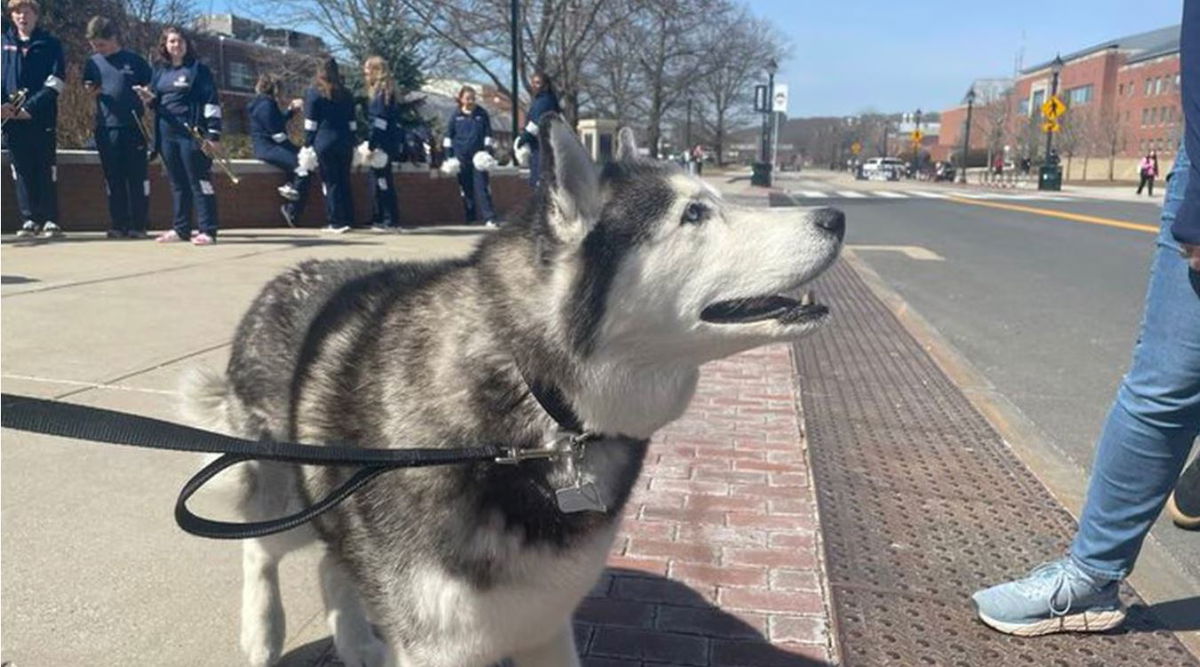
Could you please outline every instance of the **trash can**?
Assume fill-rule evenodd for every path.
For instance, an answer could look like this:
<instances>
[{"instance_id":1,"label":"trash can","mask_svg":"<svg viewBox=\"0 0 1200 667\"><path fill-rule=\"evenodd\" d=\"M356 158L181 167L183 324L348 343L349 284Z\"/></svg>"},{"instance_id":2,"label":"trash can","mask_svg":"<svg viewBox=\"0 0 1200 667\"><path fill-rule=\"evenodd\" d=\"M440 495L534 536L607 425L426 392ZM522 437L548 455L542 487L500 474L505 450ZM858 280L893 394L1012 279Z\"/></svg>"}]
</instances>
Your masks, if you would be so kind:
<instances>
[{"instance_id":1,"label":"trash can","mask_svg":"<svg viewBox=\"0 0 1200 667\"><path fill-rule=\"evenodd\" d=\"M1057 165L1042 165L1039 170L1038 190L1061 191L1062 181L1062 168Z\"/></svg>"},{"instance_id":2,"label":"trash can","mask_svg":"<svg viewBox=\"0 0 1200 667\"><path fill-rule=\"evenodd\" d=\"M751 185L756 186L767 187L771 187L771 164L764 162L755 162L752 167Z\"/></svg>"}]
</instances>

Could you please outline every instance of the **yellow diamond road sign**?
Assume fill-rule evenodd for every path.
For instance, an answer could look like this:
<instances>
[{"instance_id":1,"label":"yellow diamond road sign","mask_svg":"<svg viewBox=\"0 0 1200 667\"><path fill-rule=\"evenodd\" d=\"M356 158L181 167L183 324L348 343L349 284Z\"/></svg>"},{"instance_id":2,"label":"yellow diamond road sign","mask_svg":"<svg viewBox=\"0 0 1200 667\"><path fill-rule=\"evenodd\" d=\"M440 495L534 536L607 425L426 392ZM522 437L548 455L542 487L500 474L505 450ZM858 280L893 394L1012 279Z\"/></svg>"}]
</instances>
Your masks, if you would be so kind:
<instances>
[{"instance_id":1,"label":"yellow diamond road sign","mask_svg":"<svg viewBox=\"0 0 1200 667\"><path fill-rule=\"evenodd\" d=\"M920 130L914 130L912 133L912 141L915 143L921 141L924 135Z\"/></svg>"},{"instance_id":2,"label":"yellow diamond road sign","mask_svg":"<svg viewBox=\"0 0 1200 667\"><path fill-rule=\"evenodd\" d=\"M1044 117L1049 120L1053 120L1063 115L1068 110L1066 106L1058 96L1054 96L1044 102L1041 108Z\"/></svg>"},{"instance_id":3,"label":"yellow diamond road sign","mask_svg":"<svg viewBox=\"0 0 1200 667\"><path fill-rule=\"evenodd\" d=\"M861 143L856 141L851 146L851 150L854 155L858 155L861 151L862 147Z\"/></svg>"},{"instance_id":4,"label":"yellow diamond road sign","mask_svg":"<svg viewBox=\"0 0 1200 667\"><path fill-rule=\"evenodd\" d=\"M1044 133L1048 133L1057 132L1061 130L1060 125L1057 120L1051 120L1044 121L1041 127Z\"/></svg>"}]
</instances>

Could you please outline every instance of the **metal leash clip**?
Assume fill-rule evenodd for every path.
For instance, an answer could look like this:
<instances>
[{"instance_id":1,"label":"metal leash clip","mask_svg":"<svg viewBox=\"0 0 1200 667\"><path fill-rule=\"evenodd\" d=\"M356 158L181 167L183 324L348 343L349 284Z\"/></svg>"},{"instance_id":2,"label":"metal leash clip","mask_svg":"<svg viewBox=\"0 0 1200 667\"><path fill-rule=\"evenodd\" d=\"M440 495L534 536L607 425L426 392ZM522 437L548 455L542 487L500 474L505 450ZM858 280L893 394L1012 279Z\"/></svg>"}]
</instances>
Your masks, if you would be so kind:
<instances>
[{"instance_id":1,"label":"metal leash clip","mask_svg":"<svg viewBox=\"0 0 1200 667\"><path fill-rule=\"evenodd\" d=\"M508 447L503 455L496 457L495 463L514 465L526 460L531 460L555 458L572 454L580 443L586 441L587 435L564 431L561 431L538 448L528 448Z\"/></svg>"}]
</instances>

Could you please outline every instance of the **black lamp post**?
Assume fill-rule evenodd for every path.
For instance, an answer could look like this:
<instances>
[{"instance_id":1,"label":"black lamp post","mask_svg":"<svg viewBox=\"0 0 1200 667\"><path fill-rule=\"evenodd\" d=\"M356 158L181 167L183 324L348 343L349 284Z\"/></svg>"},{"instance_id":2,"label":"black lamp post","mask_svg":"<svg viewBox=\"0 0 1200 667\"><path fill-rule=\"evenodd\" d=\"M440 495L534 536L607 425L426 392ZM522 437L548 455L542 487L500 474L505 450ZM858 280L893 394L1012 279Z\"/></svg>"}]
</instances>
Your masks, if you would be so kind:
<instances>
[{"instance_id":1,"label":"black lamp post","mask_svg":"<svg viewBox=\"0 0 1200 667\"><path fill-rule=\"evenodd\" d=\"M519 83L518 79L519 61L519 32L518 28L519 0L511 0L510 25L511 55L512 64L511 81L510 108L512 140L516 139L518 135L518 119Z\"/></svg>"},{"instance_id":2,"label":"black lamp post","mask_svg":"<svg viewBox=\"0 0 1200 667\"><path fill-rule=\"evenodd\" d=\"M1064 63L1058 54L1050 66L1052 75L1052 79L1050 95L1047 101L1052 100L1057 94L1060 74L1064 66ZM1045 160L1044 164L1051 165L1051 156L1053 132L1047 131L1045 155Z\"/></svg>"},{"instance_id":3,"label":"black lamp post","mask_svg":"<svg viewBox=\"0 0 1200 667\"><path fill-rule=\"evenodd\" d=\"M967 161L969 153L970 132L973 106L976 96L976 92L973 85L966 94L967 108L963 145L960 162L958 182L963 183L967 182L966 175Z\"/></svg>"}]
</instances>

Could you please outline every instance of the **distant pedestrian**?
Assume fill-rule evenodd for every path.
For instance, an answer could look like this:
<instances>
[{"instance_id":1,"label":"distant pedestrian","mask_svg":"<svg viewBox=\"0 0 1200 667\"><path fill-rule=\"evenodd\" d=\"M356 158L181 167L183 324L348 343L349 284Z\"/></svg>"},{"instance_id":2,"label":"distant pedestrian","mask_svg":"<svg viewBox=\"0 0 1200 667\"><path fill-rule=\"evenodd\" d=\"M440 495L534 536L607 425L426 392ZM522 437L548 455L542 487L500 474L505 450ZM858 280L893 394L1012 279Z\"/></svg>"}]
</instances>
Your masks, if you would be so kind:
<instances>
[{"instance_id":1,"label":"distant pedestrian","mask_svg":"<svg viewBox=\"0 0 1200 667\"><path fill-rule=\"evenodd\" d=\"M282 170L287 181L276 189L285 200L279 210L288 227L295 227L303 211L308 194L310 173L297 173L299 148L290 139L287 129L288 121L304 106L301 99L290 100L286 111L282 111L278 103L278 78L265 72L259 78L256 84L256 94L247 105L247 111L250 121L250 134L254 157Z\"/></svg>"},{"instance_id":2,"label":"distant pedestrian","mask_svg":"<svg viewBox=\"0 0 1200 667\"><path fill-rule=\"evenodd\" d=\"M459 107L448 120L446 133L443 142L448 164L451 159L458 161L457 176L464 205L466 223L475 223L481 216L487 227L495 227L495 216L489 184L488 163L494 161L489 151L493 144L489 114L476 102L476 91L470 86L462 86L457 97Z\"/></svg>"},{"instance_id":3,"label":"distant pedestrian","mask_svg":"<svg viewBox=\"0 0 1200 667\"><path fill-rule=\"evenodd\" d=\"M1137 192L1139 196L1142 192L1143 188L1148 188L1148 196L1153 196L1154 182L1158 175L1159 171L1157 156L1155 151L1151 151L1144 156L1139 164L1139 174L1140 180Z\"/></svg>"},{"instance_id":4,"label":"distant pedestrian","mask_svg":"<svg viewBox=\"0 0 1200 667\"><path fill-rule=\"evenodd\" d=\"M550 76L544 72L539 71L534 74L530 81L530 89L534 96L526 115L526 125L516 141L515 152L519 153L526 149L529 151L529 184L536 189L540 176L540 149L538 141L539 124L542 116L549 112L561 113L561 109Z\"/></svg>"},{"instance_id":5,"label":"distant pedestrian","mask_svg":"<svg viewBox=\"0 0 1200 667\"><path fill-rule=\"evenodd\" d=\"M83 84L95 99L94 139L105 177L111 228L107 232L107 238L146 238L150 182L148 178L148 135L143 124L144 106L134 88L148 86L152 75L151 66L140 55L122 48L117 24L107 17L95 16L87 24L86 37L95 54L84 65Z\"/></svg>"},{"instance_id":6,"label":"distant pedestrian","mask_svg":"<svg viewBox=\"0 0 1200 667\"><path fill-rule=\"evenodd\" d=\"M313 83L305 93L304 104L305 150L301 150L301 168L308 172L311 167L309 156L314 155L322 177L327 223L323 231L342 234L352 227L354 219L350 174L353 159L356 125L355 116L355 104L351 94L344 84L337 62L334 58L326 58L319 67Z\"/></svg>"},{"instance_id":7,"label":"distant pedestrian","mask_svg":"<svg viewBox=\"0 0 1200 667\"><path fill-rule=\"evenodd\" d=\"M1178 524L1193 527L1200 525L1200 477L1195 464L1180 478L1200 428L1200 238L1200 162L1192 163L1189 156L1200 156L1200 0L1186 0L1181 32L1182 99L1186 123L1184 145L1180 146L1166 194L1141 326L1130 369L1124 377L1099 438L1086 499L1073 542L1065 556L1034 569L1027 577L976 592L972 597L981 621L999 631L1026 637L1066 631L1099 632L1119 626L1127 616L1119 596L1120 581L1132 571L1144 540L1175 487L1171 513Z\"/></svg>"}]
</instances>

